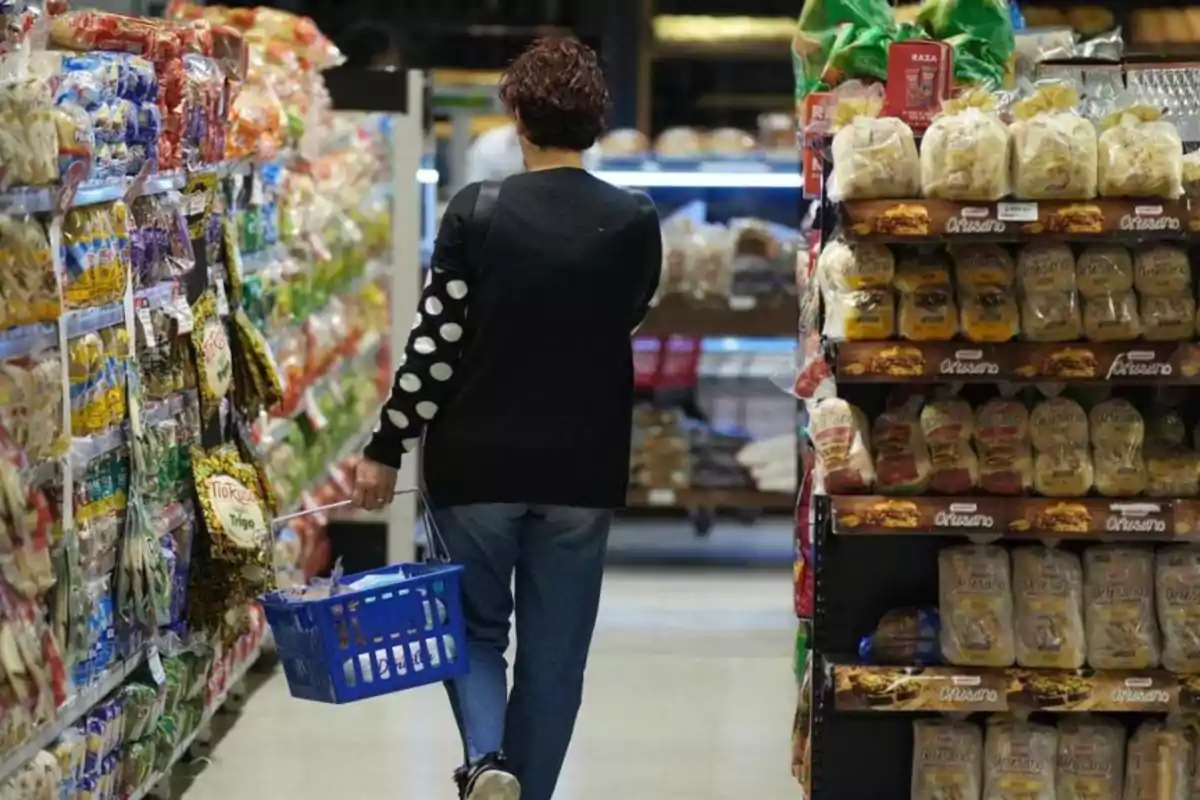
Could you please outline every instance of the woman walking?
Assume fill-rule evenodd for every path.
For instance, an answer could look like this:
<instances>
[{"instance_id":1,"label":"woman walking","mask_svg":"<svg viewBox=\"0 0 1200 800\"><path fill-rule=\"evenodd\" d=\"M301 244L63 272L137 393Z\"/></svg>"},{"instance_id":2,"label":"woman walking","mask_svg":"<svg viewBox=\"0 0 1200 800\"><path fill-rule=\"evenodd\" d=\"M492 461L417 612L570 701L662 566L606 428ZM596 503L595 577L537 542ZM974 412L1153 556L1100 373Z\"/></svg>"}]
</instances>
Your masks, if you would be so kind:
<instances>
[{"instance_id":1,"label":"woman walking","mask_svg":"<svg viewBox=\"0 0 1200 800\"><path fill-rule=\"evenodd\" d=\"M467 758L456 774L461 798L475 800L551 800L570 741L581 701L585 667L598 609L605 551L613 510L623 505L628 480L633 382L630 338L657 287L662 261L658 218L648 198L610 186L582 169L582 155L601 133L609 95L594 51L572 39L546 39L536 43L507 69L499 92L516 125L527 171L502 181L468 185L450 201L438 235L430 275L391 395L356 474L355 503L376 510L391 501L402 456L413 451L424 433L424 478L433 514L452 561L463 565L470 673L447 686ZM517 640L513 687L509 694L505 659L515 609Z\"/></svg>"}]
</instances>

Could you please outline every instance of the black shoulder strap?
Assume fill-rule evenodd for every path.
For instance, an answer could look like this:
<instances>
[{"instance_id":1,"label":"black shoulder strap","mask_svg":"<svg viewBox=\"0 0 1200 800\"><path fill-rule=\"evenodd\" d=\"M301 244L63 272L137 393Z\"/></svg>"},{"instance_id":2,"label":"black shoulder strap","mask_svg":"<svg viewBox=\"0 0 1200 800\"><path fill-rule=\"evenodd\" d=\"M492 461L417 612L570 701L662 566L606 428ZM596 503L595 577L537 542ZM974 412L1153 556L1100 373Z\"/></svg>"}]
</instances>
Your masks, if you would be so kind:
<instances>
[{"instance_id":1,"label":"black shoulder strap","mask_svg":"<svg viewBox=\"0 0 1200 800\"><path fill-rule=\"evenodd\" d=\"M502 185L502 181L492 180L486 180L481 183L470 221L468 236L471 260L477 270L480 266L480 260L484 244L491 227L495 207Z\"/></svg>"}]
</instances>

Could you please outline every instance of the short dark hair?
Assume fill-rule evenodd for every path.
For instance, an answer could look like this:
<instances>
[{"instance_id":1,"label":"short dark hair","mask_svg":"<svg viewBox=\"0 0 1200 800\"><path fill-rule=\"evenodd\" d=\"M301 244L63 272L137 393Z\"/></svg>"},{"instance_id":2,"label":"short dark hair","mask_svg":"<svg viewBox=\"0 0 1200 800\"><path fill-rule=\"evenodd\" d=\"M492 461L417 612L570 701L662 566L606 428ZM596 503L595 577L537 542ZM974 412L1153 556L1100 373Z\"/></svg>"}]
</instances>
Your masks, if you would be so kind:
<instances>
[{"instance_id":1,"label":"short dark hair","mask_svg":"<svg viewBox=\"0 0 1200 800\"><path fill-rule=\"evenodd\" d=\"M510 112L518 116L525 135L535 146L583 151L592 146L603 131L609 96L602 70L596 54L591 48L574 38L552 37L537 40L508 67L500 83L500 98Z\"/></svg>"}]
</instances>

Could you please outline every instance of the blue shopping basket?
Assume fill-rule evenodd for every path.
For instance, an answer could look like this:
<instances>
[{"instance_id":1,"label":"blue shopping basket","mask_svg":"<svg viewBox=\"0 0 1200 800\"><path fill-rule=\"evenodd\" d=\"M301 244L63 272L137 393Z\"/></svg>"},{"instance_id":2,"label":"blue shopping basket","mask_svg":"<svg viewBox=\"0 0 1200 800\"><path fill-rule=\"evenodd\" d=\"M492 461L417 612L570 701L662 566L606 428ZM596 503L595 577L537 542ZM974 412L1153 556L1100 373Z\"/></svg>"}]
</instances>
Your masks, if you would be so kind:
<instances>
[{"instance_id":1,"label":"blue shopping basket","mask_svg":"<svg viewBox=\"0 0 1200 800\"><path fill-rule=\"evenodd\" d=\"M361 591L335 592L328 598L301 600L278 591L261 598L292 696L303 699L340 704L452 679L467 673L466 631L461 599L461 566L444 563L396 565L341 578L336 585L346 587L367 576L395 576L400 570L404 577ZM427 528L432 542L442 543L427 514Z\"/></svg>"}]
</instances>

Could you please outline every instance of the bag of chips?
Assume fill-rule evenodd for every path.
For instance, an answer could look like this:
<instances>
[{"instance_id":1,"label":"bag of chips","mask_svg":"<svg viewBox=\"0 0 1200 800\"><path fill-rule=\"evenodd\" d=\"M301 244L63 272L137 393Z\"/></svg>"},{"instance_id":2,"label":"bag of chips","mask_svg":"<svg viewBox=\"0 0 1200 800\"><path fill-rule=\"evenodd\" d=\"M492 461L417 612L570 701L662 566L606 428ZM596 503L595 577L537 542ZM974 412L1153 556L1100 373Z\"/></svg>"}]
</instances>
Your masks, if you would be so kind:
<instances>
[{"instance_id":1,"label":"bag of chips","mask_svg":"<svg viewBox=\"0 0 1200 800\"><path fill-rule=\"evenodd\" d=\"M203 418L208 422L216 418L222 401L231 389L233 377L233 360L224 321L218 316L216 299L211 289L205 291L192 307L193 327L190 335L195 359L202 413Z\"/></svg>"},{"instance_id":2,"label":"bag of chips","mask_svg":"<svg viewBox=\"0 0 1200 800\"><path fill-rule=\"evenodd\" d=\"M1177 198L1183 194L1183 154L1182 141L1174 123L1161 120L1161 110L1141 105L1132 105L1111 115L1101 122L1098 143L1098 192L1103 197L1154 197Z\"/></svg>"},{"instance_id":3,"label":"bag of chips","mask_svg":"<svg viewBox=\"0 0 1200 800\"><path fill-rule=\"evenodd\" d=\"M834 168L830 179L829 198L835 201L861 199L915 197L920 191L920 162L912 130L905 122L894 117L881 117L882 96L846 97L840 100L834 112L833 126L836 131L832 145Z\"/></svg>"},{"instance_id":4,"label":"bag of chips","mask_svg":"<svg viewBox=\"0 0 1200 800\"><path fill-rule=\"evenodd\" d=\"M967 201L995 201L1007 194L1009 187L1009 132L996 111L994 98L986 92L976 90L943 104L942 112L927 129L921 148L921 180L923 193L927 197Z\"/></svg>"},{"instance_id":5,"label":"bag of chips","mask_svg":"<svg viewBox=\"0 0 1200 800\"><path fill-rule=\"evenodd\" d=\"M1014 120L1010 128L1012 139L1013 196L1030 200L1055 199L1089 199L1095 196L1097 180L1097 137L1094 125L1078 113L1079 94L1066 85L1056 84L1041 88L1030 97L1017 103L1012 110Z\"/></svg>"}]
</instances>

